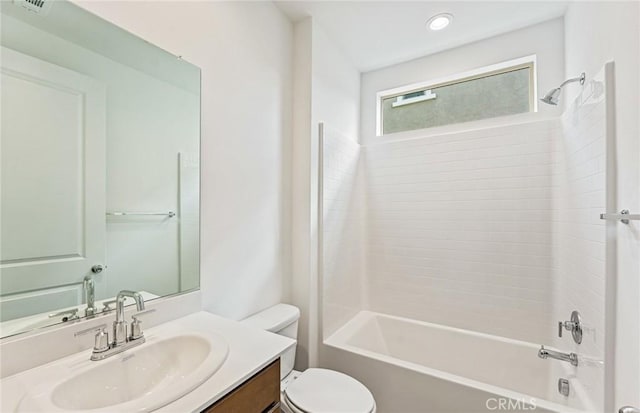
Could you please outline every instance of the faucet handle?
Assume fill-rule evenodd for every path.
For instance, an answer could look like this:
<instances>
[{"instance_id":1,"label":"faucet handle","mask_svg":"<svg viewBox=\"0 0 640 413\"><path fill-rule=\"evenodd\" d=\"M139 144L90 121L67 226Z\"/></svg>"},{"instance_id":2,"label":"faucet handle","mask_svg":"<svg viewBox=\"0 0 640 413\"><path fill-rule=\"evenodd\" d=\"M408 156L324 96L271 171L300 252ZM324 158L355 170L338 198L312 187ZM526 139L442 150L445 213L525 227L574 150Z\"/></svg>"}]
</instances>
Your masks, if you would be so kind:
<instances>
[{"instance_id":1,"label":"faucet handle","mask_svg":"<svg viewBox=\"0 0 640 413\"><path fill-rule=\"evenodd\" d=\"M558 337L562 338L564 328L568 331L571 331L573 339L577 344L581 344L583 336L583 331L582 327L581 316L578 311L572 311L570 321L558 321Z\"/></svg>"},{"instance_id":2,"label":"faucet handle","mask_svg":"<svg viewBox=\"0 0 640 413\"><path fill-rule=\"evenodd\" d=\"M563 330L565 325L563 321L559 321L558 324L558 337L561 338L562 338L563 334Z\"/></svg>"},{"instance_id":3,"label":"faucet handle","mask_svg":"<svg viewBox=\"0 0 640 413\"><path fill-rule=\"evenodd\" d=\"M75 309L71 309L62 311L56 313L52 313L48 314L48 318L53 318L57 317L62 316L62 322L66 322L70 320L74 320L79 318L78 314L78 308L73 308Z\"/></svg>"},{"instance_id":4,"label":"faucet handle","mask_svg":"<svg viewBox=\"0 0 640 413\"><path fill-rule=\"evenodd\" d=\"M99 330L95 337L93 352L98 353L106 351L110 348L109 337L105 326Z\"/></svg>"},{"instance_id":5,"label":"faucet handle","mask_svg":"<svg viewBox=\"0 0 640 413\"><path fill-rule=\"evenodd\" d=\"M142 330L142 325L141 327L142 322L139 317L147 315L156 311L155 309L151 309L136 313L132 315L133 322L131 324L131 334L130 339L135 340L143 337L144 334Z\"/></svg>"},{"instance_id":6,"label":"faucet handle","mask_svg":"<svg viewBox=\"0 0 640 413\"><path fill-rule=\"evenodd\" d=\"M108 333L106 332L107 324L102 324L97 326L91 327L74 333L74 337L82 336L89 333L94 332L98 332L95 336L93 352L96 353L100 353L105 351L109 349L109 344Z\"/></svg>"}]
</instances>

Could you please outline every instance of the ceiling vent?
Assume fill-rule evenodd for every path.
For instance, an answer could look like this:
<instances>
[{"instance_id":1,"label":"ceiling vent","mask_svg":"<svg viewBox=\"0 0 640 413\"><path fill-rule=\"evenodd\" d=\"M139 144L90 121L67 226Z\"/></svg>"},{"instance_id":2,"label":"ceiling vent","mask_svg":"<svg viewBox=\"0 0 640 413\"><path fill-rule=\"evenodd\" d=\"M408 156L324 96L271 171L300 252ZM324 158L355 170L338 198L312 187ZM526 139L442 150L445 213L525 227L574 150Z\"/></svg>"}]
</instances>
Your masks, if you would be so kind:
<instances>
[{"instance_id":1,"label":"ceiling vent","mask_svg":"<svg viewBox=\"0 0 640 413\"><path fill-rule=\"evenodd\" d=\"M13 0L15 4L24 8L31 12L41 15L46 15L49 11L54 0Z\"/></svg>"}]
</instances>

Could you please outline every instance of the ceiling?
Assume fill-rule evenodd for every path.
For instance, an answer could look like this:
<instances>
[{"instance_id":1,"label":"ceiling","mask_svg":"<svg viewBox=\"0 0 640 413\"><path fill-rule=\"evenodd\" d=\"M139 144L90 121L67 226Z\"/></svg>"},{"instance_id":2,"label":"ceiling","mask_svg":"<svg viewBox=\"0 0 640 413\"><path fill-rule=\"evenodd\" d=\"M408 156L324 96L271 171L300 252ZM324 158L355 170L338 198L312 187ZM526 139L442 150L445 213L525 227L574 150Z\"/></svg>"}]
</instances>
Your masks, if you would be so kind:
<instances>
[{"instance_id":1,"label":"ceiling","mask_svg":"<svg viewBox=\"0 0 640 413\"><path fill-rule=\"evenodd\" d=\"M294 22L311 15L326 33L346 54L360 71L365 72L441 51L524 27L564 15L568 1L552 1L275 1L276 5ZM444 30L433 32L426 28L426 21L434 15L446 11L454 16L453 22Z\"/></svg>"}]
</instances>

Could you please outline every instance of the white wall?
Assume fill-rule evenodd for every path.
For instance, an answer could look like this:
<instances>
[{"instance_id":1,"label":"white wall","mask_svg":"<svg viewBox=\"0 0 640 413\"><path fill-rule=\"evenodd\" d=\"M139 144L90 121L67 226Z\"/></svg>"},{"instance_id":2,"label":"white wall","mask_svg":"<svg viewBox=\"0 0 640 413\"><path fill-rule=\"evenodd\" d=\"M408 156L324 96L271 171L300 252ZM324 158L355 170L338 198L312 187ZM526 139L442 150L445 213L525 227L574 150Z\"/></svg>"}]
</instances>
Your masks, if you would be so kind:
<instances>
[{"instance_id":1,"label":"white wall","mask_svg":"<svg viewBox=\"0 0 640 413\"><path fill-rule=\"evenodd\" d=\"M344 139L350 139L357 142L359 134L360 102L360 73L349 59L331 39L326 35L321 26L314 23L313 28L312 63L313 67L312 80L313 84L312 95L312 116L314 127L320 122L324 122L329 128L342 134Z\"/></svg>"},{"instance_id":2,"label":"white wall","mask_svg":"<svg viewBox=\"0 0 640 413\"><path fill-rule=\"evenodd\" d=\"M293 221L292 246L293 256L292 279L292 303L301 308L297 362L297 368L318 364L318 344L321 336L318 270L318 235L317 231L318 213L318 123L323 122L329 127L354 142L358 141L359 125L360 74L348 59L311 18L295 23L295 38L294 59L295 63L293 169Z\"/></svg>"},{"instance_id":3,"label":"white wall","mask_svg":"<svg viewBox=\"0 0 640 413\"><path fill-rule=\"evenodd\" d=\"M363 73L362 77L361 108L361 130L363 142L375 136L376 118L376 92L411 84L449 76L490 65L530 55L537 54L538 95L542 95L552 88L557 86L564 74L563 35L563 22L561 18L539 24L421 58L374 71ZM542 105L538 108L542 114L559 114L560 110L547 105Z\"/></svg>"},{"instance_id":4,"label":"white wall","mask_svg":"<svg viewBox=\"0 0 640 413\"><path fill-rule=\"evenodd\" d=\"M313 220L311 213L311 193L312 127L311 123L312 65L312 22L310 18L294 24L294 49L293 58L294 66L293 98L292 189L292 220L291 249L292 253L291 302L300 308L301 313L298 329L298 344L296 359L297 367L309 365L309 327L312 293L310 289L311 281L312 234L311 227Z\"/></svg>"},{"instance_id":5,"label":"white wall","mask_svg":"<svg viewBox=\"0 0 640 413\"><path fill-rule=\"evenodd\" d=\"M292 73L292 24L271 2L133 2L79 2L83 7L202 68L201 200L201 284L204 309L235 319L239 319L286 299L289 279L290 245L291 79Z\"/></svg>"},{"instance_id":6,"label":"white wall","mask_svg":"<svg viewBox=\"0 0 640 413\"><path fill-rule=\"evenodd\" d=\"M565 17L565 50L566 76L574 76L582 71L592 75L598 72L606 61L615 60L616 162L617 190L615 211L625 208L640 212L640 80L638 74L640 70L640 5L633 1L623 2L574 2L570 4ZM637 327L640 323L640 223L636 221L628 226L617 224L617 296L614 301L617 319L615 345L615 380L608 378L615 386L615 409L627 404L640 407L640 332ZM578 92L575 88L567 89L566 97L570 98Z\"/></svg>"},{"instance_id":7,"label":"white wall","mask_svg":"<svg viewBox=\"0 0 640 413\"><path fill-rule=\"evenodd\" d=\"M340 49L326 34L320 25L313 23L312 59L312 135L313 149L319 152L319 123L323 123L325 135L335 139L351 141L340 145L342 147L351 146L356 169L348 179L357 179L357 143L359 139L360 97L360 73L345 54ZM322 291L322 280L320 274L316 274L316 279L311 288L312 295L317 302L317 322L311 338L318 346L322 341L322 297L317 293ZM312 205L318 205L318 163L316 162L313 169L312 180ZM347 237L347 244L359 251L360 247L350 240L358 240L358 223L354 221L350 228L353 238ZM337 273L352 280L354 278L342 265L352 262L349 258L339 263L333 262L342 270ZM316 239L315 245L316 260L315 267L318 268L318 244ZM311 211L314 217L323 212L316 208ZM339 196L350 196L352 191L346 190ZM318 353L315 360L310 361L315 364L319 364ZM312 228L312 233L317 233L317 226ZM362 266L357 266L351 270L358 271ZM342 218L338 218L334 223L339 222ZM348 212L348 208L340 212ZM351 204L351 209L356 206ZM352 221L351 215L348 222ZM337 256L332 257L339 260Z\"/></svg>"},{"instance_id":8,"label":"white wall","mask_svg":"<svg viewBox=\"0 0 640 413\"><path fill-rule=\"evenodd\" d=\"M541 121L448 134L426 135L422 138L365 146L367 216L367 282L369 290L369 310L532 342L547 342L553 332L551 317L551 142L556 121Z\"/></svg>"}]
</instances>

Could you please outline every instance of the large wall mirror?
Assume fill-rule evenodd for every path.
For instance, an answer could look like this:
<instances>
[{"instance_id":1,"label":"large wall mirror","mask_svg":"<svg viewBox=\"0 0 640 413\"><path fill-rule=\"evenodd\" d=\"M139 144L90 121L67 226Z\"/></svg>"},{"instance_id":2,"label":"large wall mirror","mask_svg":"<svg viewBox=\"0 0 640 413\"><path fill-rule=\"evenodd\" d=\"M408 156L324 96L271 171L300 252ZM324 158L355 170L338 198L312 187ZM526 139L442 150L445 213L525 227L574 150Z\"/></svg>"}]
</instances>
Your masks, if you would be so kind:
<instances>
[{"instance_id":1,"label":"large wall mirror","mask_svg":"<svg viewBox=\"0 0 640 413\"><path fill-rule=\"evenodd\" d=\"M149 300L199 288L199 211L200 69L66 1L13 0L1 2L1 157L0 332L3 337L87 316L99 316L114 307L108 303L123 289L139 291Z\"/></svg>"}]
</instances>

